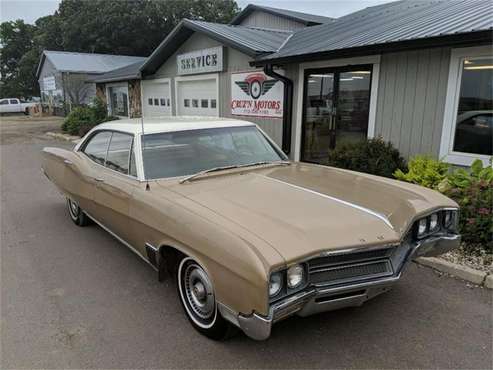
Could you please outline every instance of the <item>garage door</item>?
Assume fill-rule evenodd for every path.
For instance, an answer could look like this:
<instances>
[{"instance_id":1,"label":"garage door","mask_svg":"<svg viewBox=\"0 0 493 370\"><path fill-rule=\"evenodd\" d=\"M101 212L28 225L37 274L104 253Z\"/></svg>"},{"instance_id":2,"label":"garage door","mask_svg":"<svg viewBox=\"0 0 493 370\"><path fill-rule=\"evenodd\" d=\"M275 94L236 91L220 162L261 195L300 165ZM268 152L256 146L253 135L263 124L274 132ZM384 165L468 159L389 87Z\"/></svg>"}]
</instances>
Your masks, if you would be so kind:
<instances>
[{"instance_id":1,"label":"garage door","mask_svg":"<svg viewBox=\"0 0 493 370\"><path fill-rule=\"evenodd\" d=\"M171 101L169 80L163 81L153 81L150 80L146 81L142 81L143 95L143 99L144 117L152 117L167 116L171 115Z\"/></svg>"},{"instance_id":2,"label":"garage door","mask_svg":"<svg viewBox=\"0 0 493 370\"><path fill-rule=\"evenodd\" d=\"M206 80L181 81L177 81L177 99L178 115L207 116L219 116L217 97L217 79L204 79Z\"/></svg>"}]
</instances>

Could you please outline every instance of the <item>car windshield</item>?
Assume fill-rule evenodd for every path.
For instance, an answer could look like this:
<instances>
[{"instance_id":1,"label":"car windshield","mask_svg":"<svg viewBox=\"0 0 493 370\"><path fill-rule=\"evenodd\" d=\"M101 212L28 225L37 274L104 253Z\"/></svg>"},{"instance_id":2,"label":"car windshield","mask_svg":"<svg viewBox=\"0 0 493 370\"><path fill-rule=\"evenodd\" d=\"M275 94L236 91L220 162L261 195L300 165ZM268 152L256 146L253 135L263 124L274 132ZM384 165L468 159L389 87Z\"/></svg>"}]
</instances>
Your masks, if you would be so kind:
<instances>
[{"instance_id":1,"label":"car windshield","mask_svg":"<svg viewBox=\"0 0 493 370\"><path fill-rule=\"evenodd\" d=\"M175 132L144 135L142 139L144 147L143 153L145 177L151 179L186 176L221 167L232 167L258 163L283 161L287 158L275 149L260 131L254 126L243 126L241 127L230 127L190 130Z\"/></svg>"}]
</instances>

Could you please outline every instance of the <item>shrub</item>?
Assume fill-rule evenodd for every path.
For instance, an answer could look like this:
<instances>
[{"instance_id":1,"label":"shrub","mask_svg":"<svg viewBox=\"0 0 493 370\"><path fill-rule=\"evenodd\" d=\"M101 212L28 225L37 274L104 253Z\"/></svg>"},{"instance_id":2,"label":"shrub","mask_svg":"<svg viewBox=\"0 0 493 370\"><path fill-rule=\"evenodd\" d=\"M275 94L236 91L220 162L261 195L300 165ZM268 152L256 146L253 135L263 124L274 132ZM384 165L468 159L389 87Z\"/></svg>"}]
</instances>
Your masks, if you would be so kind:
<instances>
[{"instance_id":1,"label":"shrub","mask_svg":"<svg viewBox=\"0 0 493 370\"><path fill-rule=\"evenodd\" d=\"M461 168L451 171L448 164L426 157L418 156L409 161L409 171L405 173L399 170L395 174L396 178L435 189L457 202L460 207L459 228L465 244L465 250L471 253L475 253L481 249L477 246L482 246L489 254L493 253L493 170L491 166L483 168L482 161L476 159L469 170Z\"/></svg>"},{"instance_id":2,"label":"shrub","mask_svg":"<svg viewBox=\"0 0 493 370\"><path fill-rule=\"evenodd\" d=\"M117 117L109 116L107 114L107 108L105 103L99 98L95 96L90 106L74 107L65 119L62 125L62 131L66 132L72 135L84 136L87 132L95 126L103 122L118 119Z\"/></svg>"},{"instance_id":3,"label":"shrub","mask_svg":"<svg viewBox=\"0 0 493 370\"><path fill-rule=\"evenodd\" d=\"M62 130L72 135L79 135L79 129L83 126L87 127L95 125L94 115L92 109L88 107L77 107L72 109L72 110L69 114L65 119L62 125Z\"/></svg>"},{"instance_id":4,"label":"shrub","mask_svg":"<svg viewBox=\"0 0 493 370\"><path fill-rule=\"evenodd\" d=\"M477 244L485 246L488 253L493 253L493 168L490 166L483 168L482 160L476 160L472 165L470 170L461 169L457 169L448 175L446 179L440 184L439 190L443 193L456 201L460 207L460 212L459 225L462 236L467 248L472 251Z\"/></svg>"},{"instance_id":5,"label":"shrub","mask_svg":"<svg viewBox=\"0 0 493 370\"><path fill-rule=\"evenodd\" d=\"M363 140L362 142L342 144L329 153L327 164L331 166L387 177L393 177L393 173L398 169L403 170L407 168L405 160L401 157L399 152L393 146L390 142L386 142L381 138Z\"/></svg>"},{"instance_id":6,"label":"shrub","mask_svg":"<svg viewBox=\"0 0 493 370\"><path fill-rule=\"evenodd\" d=\"M449 165L445 163L427 156L417 156L409 161L408 168L408 172L406 173L399 169L394 173L394 177L400 180L413 183L430 188L436 189L441 182L445 179L449 170Z\"/></svg>"}]
</instances>

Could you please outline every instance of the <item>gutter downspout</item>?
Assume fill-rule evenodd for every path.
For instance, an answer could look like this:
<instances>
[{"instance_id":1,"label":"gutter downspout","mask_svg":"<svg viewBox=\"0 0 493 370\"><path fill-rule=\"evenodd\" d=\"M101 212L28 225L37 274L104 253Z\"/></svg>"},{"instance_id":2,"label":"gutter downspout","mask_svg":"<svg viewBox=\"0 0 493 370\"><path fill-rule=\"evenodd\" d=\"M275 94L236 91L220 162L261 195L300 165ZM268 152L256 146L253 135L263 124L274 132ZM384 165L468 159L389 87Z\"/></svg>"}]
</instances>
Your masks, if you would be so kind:
<instances>
[{"instance_id":1,"label":"gutter downspout","mask_svg":"<svg viewBox=\"0 0 493 370\"><path fill-rule=\"evenodd\" d=\"M292 112L293 90L293 81L290 79L273 71L273 66L270 64L265 65L263 70L265 74L276 79L281 81L284 85L283 94L283 119L282 142L282 149L285 154L289 156L291 149L292 121Z\"/></svg>"}]
</instances>

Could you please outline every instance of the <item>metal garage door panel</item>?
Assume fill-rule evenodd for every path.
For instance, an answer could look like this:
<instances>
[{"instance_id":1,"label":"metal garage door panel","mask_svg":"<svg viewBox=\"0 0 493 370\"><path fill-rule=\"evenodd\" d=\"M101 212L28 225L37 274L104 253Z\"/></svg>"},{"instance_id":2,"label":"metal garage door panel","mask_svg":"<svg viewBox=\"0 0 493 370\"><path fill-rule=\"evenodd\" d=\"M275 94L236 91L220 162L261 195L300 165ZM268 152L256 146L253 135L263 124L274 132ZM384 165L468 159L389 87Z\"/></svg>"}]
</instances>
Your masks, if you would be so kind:
<instances>
[{"instance_id":1,"label":"metal garage door panel","mask_svg":"<svg viewBox=\"0 0 493 370\"><path fill-rule=\"evenodd\" d=\"M143 81L143 98L144 116L148 117L171 116L171 99L169 86L169 82L163 82Z\"/></svg>"},{"instance_id":2,"label":"metal garage door panel","mask_svg":"<svg viewBox=\"0 0 493 370\"><path fill-rule=\"evenodd\" d=\"M217 93L217 83L215 79L208 79L206 80L184 81L178 81L177 84L178 108L178 115L204 116L219 116Z\"/></svg>"}]
</instances>

